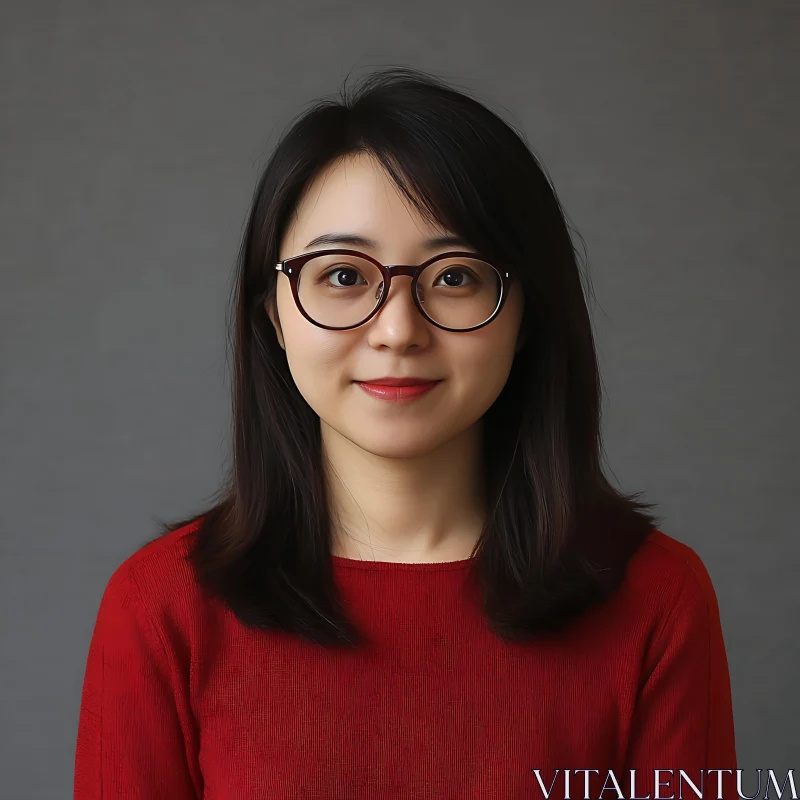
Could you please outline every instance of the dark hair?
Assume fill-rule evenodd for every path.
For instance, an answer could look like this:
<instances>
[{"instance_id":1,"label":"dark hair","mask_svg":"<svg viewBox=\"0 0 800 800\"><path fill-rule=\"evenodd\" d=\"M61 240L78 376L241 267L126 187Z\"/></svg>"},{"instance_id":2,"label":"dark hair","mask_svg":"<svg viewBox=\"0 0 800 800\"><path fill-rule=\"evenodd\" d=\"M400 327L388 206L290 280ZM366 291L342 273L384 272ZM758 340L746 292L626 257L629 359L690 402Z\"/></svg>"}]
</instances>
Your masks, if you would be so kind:
<instances>
[{"instance_id":1,"label":"dark hair","mask_svg":"<svg viewBox=\"0 0 800 800\"><path fill-rule=\"evenodd\" d=\"M363 635L345 614L334 581L318 416L300 395L263 304L274 295L278 273L273 269L286 223L311 180L332 161L351 154L366 153L377 158L406 197L426 218L444 224L483 253L518 266L525 296L521 334L526 338L514 360L506 385L483 419L489 512L470 567L470 578L479 582L485 617L497 635L512 641L554 631L611 595L623 580L627 562L654 526L653 505L614 489L601 471L601 393L595 348L578 259L566 218L546 172L520 133L484 105L422 71L395 66L369 74L352 93L343 82L341 101L321 100L301 115L281 137L257 184L238 259L235 297L232 467L209 510L161 527L160 536L192 523L199 524L189 557L201 587L224 602L246 626L293 633L324 646L358 646Z\"/></svg>"}]
</instances>

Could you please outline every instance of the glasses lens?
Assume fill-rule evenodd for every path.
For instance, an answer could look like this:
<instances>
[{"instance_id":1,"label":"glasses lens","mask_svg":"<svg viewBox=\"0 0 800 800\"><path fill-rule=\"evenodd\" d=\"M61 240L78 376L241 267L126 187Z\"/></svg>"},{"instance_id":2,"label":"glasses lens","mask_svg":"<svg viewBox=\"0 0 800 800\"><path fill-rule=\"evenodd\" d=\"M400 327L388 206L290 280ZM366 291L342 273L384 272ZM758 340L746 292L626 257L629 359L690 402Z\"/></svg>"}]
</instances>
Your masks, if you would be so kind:
<instances>
[{"instance_id":1,"label":"glasses lens","mask_svg":"<svg viewBox=\"0 0 800 800\"><path fill-rule=\"evenodd\" d=\"M491 265L481 260L464 257L453 257L437 261L425 268L418 278L417 293L423 308L434 321L448 328L465 329L480 325L493 315L501 299L502 281L500 273Z\"/></svg>"},{"instance_id":2,"label":"glasses lens","mask_svg":"<svg viewBox=\"0 0 800 800\"><path fill-rule=\"evenodd\" d=\"M298 297L303 310L316 322L333 327L344 327L357 325L371 313L377 304L383 288L383 277L381 271L367 259L349 255L323 254L307 261L300 272L298 284Z\"/></svg>"},{"instance_id":3,"label":"glasses lens","mask_svg":"<svg viewBox=\"0 0 800 800\"><path fill-rule=\"evenodd\" d=\"M383 290L383 275L376 265L366 259L350 255L324 254L310 259L303 267L298 280L298 298L304 311L316 322L333 328L356 326L366 319L376 307ZM501 299L502 281L499 272L491 265L483 261L466 257L451 257L433 262L418 276L417 293L421 305L432 320L446 328L467 329L482 324L493 315Z\"/></svg>"}]
</instances>

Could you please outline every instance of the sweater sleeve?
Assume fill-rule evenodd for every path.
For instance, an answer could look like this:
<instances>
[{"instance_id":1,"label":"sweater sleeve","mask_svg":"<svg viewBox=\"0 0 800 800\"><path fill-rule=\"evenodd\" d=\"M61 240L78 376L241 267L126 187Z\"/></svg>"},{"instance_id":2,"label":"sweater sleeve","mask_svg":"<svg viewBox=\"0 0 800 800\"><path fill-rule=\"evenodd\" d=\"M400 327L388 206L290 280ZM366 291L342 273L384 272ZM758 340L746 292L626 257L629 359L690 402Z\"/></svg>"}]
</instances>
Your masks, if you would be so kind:
<instances>
[{"instance_id":1,"label":"sweater sleeve","mask_svg":"<svg viewBox=\"0 0 800 800\"><path fill-rule=\"evenodd\" d=\"M636 770L636 795L698 797L687 778L702 791L702 798L736 798L736 757L730 679L716 595L707 571L698 556L695 564L688 564L681 588L648 652L633 715L624 778L630 782L632 770Z\"/></svg>"},{"instance_id":2,"label":"sweater sleeve","mask_svg":"<svg viewBox=\"0 0 800 800\"><path fill-rule=\"evenodd\" d=\"M97 800L113 797L183 800L196 800L197 796L187 762L186 750L165 648L159 633L146 614L130 567L124 564L112 576L102 597L87 657L80 709L75 762L74 800Z\"/></svg>"}]
</instances>

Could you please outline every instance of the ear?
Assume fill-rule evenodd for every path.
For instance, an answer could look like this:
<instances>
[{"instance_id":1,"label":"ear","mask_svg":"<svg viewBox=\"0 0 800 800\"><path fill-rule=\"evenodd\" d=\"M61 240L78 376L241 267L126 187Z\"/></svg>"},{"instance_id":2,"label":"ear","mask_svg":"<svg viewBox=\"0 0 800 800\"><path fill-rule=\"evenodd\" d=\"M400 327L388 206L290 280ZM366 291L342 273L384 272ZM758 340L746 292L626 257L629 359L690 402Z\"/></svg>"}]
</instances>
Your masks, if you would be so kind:
<instances>
[{"instance_id":1,"label":"ear","mask_svg":"<svg viewBox=\"0 0 800 800\"><path fill-rule=\"evenodd\" d=\"M277 338L281 348L285 350L285 345L281 326L277 311L276 302L276 294L273 292L264 302L265 309L276 332Z\"/></svg>"}]
</instances>

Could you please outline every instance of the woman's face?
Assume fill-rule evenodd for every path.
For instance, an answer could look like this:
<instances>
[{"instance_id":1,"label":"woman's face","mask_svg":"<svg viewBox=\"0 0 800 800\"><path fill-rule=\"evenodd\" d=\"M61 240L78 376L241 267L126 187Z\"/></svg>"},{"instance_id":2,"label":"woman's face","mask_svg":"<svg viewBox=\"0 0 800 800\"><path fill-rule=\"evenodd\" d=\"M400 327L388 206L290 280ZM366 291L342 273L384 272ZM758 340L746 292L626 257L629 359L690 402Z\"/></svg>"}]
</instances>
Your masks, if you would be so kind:
<instances>
[{"instance_id":1,"label":"woman's face","mask_svg":"<svg viewBox=\"0 0 800 800\"><path fill-rule=\"evenodd\" d=\"M402 458L424 455L466 431L480 419L500 393L510 372L522 316L523 294L516 282L500 314L488 326L469 332L448 332L429 323L419 312L409 291L411 277L394 277L388 298L378 314L358 328L337 331L319 328L304 318L295 305L287 275L279 274L276 294L277 317L268 303L267 308L298 390L326 425L364 450L383 457ZM473 250L467 246L425 247L427 238L454 232L427 223L396 188L377 160L361 153L336 162L314 180L300 202L280 245L280 260L306 252L335 247L361 250L384 264L418 264L447 250ZM410 376L441 380L432 390L409 402L395 402L374 397L355 383L388 376ZM306 246L317 236L334 233L354 234L376 241L375 248L340 243Z\"/></svg>"}]
</instances>

